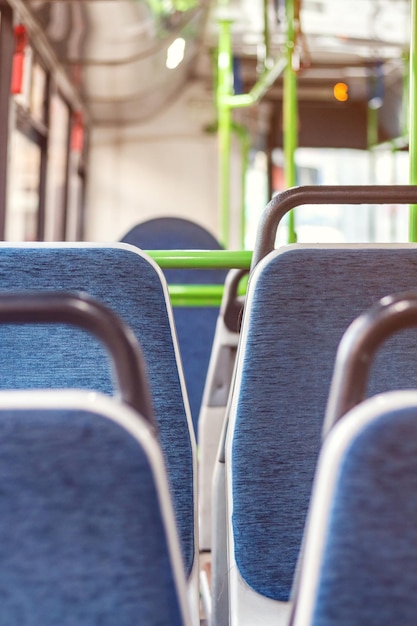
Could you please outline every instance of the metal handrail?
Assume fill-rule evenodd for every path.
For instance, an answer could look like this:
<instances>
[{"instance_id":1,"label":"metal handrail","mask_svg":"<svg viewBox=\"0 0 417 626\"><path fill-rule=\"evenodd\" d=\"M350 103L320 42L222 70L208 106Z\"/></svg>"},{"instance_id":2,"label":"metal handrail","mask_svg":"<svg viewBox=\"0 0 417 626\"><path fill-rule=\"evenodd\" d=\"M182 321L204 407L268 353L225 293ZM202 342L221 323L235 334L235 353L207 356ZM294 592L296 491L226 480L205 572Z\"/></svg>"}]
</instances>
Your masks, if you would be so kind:
<instances>
[{"instance_id":1,"label":"metal handrail","mask_svg":"<svg viewBox=\"0 0 417 626\"><path fill-rule=\"evenodd\" d=\"M417 291L385 297L353 321L344 334L338 348L323 430L325 435L334 424L350 410L365 399L365 395L372 363L376 352L389 337L400 330L412 327L417 327Z\"/></svg>"},{"instance_id":2,"label":"metal handrail","mask_svg":"<svg viewBox=\"0 0 417 626\"><path fill-rule=\"evenodd\" d=\"M80 293L52 292L25 292L0 294L0 323L24 324L29 323L67 323L92 333L106 348L111 358L117 385L122 401L135 409L155 428L153 413L145 366L140 347L132 330L112 311L86 294Z\"/></svg>"},{"instance_id":3,"label":"metal handrail","mask_svg":"<svg viewBox=\"0 0 417 626\"><path fill-rule=\"evenodd\" d=\"M417 185L376 185L364 186L360 185L340 186L320 186L304 186L294 187L278 193L269 203L262 214L258 227L252 260L251 270L255 267L261 259L274 249L277 230L279 224L284 215L292 209L300 205L347 204L355 205L360 204L417 204Z\"/></svg>"}]
</instances>

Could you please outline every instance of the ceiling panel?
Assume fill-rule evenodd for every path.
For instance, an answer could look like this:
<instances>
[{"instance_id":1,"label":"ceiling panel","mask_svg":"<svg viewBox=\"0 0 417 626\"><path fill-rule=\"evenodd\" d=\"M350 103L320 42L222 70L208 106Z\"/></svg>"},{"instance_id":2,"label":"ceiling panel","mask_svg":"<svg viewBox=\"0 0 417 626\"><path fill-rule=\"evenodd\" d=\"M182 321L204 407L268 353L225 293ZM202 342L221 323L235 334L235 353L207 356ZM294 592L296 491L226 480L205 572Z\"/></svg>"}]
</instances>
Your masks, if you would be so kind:
<instances>
[{"instance_id":1,"label":"ceiling panel","mask_svg":"<svg viewBox=\"0 0 417 626\"><path fill-rule=\"evenodd\" d=\"M143 0L10 0L16 9L29 12L90 111L92 119L98 123L132 122L145 120L167 106L189 77L205 82L208 92L213 90L212 50L217 46L219 17L228 17L232 22L233 52L241 61L242 82L247 90L259 79L258 71L265 54L264 38L265 20L263 0L190 1L188 10L176 10L174 0ZM348 82L352 100L367 100L370 81L381 73L387 89L394 85L396 90L404 70L410 35L410 0L300 0L298 49L300 54L299 97L309 101L329 98L333 81L340 79ZM286 35L284 0L270 0L266 13L270 44L270 56L277 57L284 54ZM167 67L167 49L178 39L185 41L184 58L174 70ZM278 80L268 97L282 99L282 80Z\"/></svg>"}]
</instances>

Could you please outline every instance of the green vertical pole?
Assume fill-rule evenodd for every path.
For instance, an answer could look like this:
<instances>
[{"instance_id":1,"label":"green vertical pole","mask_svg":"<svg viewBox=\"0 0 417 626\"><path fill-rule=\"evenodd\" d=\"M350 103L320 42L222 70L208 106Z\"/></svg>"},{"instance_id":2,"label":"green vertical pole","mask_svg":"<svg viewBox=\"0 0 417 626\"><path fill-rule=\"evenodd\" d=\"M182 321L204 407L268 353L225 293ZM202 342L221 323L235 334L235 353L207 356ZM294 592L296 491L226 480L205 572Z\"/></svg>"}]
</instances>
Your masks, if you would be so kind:
<instances>
[{"instance_id":1,"label":"green vertical pole","mask_svg":"<svg viewBox=\"0 0 417 626\"><path fill-rule=\"evenodd\" d=\"M250 145L250 134L247 132L242 138L242 161L241 168L242 166L241 181L241 211L240 234L240 240L241 250L245 249L246 225L246 202L247 178L249 166Z\"/></svg>"},{"instance_id":2,"label":"green vertical pole","mask_svg":"<svg viewBox=\"0 0 417 626\"><path fill-rule=\"evenodd\" d=\"M268 0L264 0L263 6L264 26L264 33L265 55L265 60L267 64L269 64L270 58L270 38L268 18Z\"/></svg>"},{"instance_id":3,"label":"green vertical pole","mask_svg":"<svg viewBox=\"0 0 417 626\"><path fill-rule=\"evenodd\" d=\"M241 124L232 123L232 131L236 134L240 141L241 149L241 196L240 219L240 234L239 238L240 248L244 250L244 246L246 231L246 204L247 174L249 166L249 159L251 140L250 134L247 128Z\"/></svg>"},{"instance_id":4,"label":"green vertical pole","mask_svg":"<svg viewBox=\"0 0 417 626\"><path fill-rule=\"evenodd\" d=\"M417 26L417 15L416 8L417 0L411 0L411 30L410 53L409 99L409 146L410 168L410 184L417 184L417 91L416 87L417 75L417 53L416 48ZM410 205L409 224L409 240L413 242L417 242L417 205Z\"/></svg>"},{"instance_id":5,"label":"green vertical pole","mask_svg":"<svg viewBox=\"0 0 417 626\"><path fill-rule=\"evenodd\" d=\"M231 21L228 19L220 19L219 28L218 71L217 99L218 115L219 159L219 193L220 215L220 238L223 245L227 248L229 247L230 194L230 165L231 143L231 125L232 121L231 108L224 98L233 95L233 80L231 34Z\"/></svg>"},{"instance_id":6,"label":"green vertical pole","mask_svg":"<svg viewBox=\"0 0 417 626\"><path fill-rule=\"evenodd\" d=\"M297 134L298 136L297 123L298 114L297 107L297 77L293 65L293 57L295 42L295 29L294 25L295 19L294 0L286 0L287 32L286 52L287 56L287 62L284 73L283 114L283 128L284 164L285 181L286 187L293 187L296 183L295 153L297 145ZM288 236L289 243L294 243L296 239L294 210L289 213Z\"/></svg>"}]
</instances>

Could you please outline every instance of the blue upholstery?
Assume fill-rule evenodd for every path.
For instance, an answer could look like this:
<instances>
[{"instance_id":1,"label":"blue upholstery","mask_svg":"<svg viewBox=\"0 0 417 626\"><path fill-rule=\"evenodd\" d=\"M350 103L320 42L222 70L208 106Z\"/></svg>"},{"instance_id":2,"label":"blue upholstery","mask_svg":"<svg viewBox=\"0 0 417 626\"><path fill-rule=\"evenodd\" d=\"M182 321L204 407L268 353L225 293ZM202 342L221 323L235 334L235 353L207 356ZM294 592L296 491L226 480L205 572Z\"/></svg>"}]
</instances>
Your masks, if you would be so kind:
<instances>
[{"instance_id":1,"label":"blue upholstery","mask_svg":"<svg viewBox=\"0 0 417 626\"><path fill-rule=\"evenodd\" d=\"M412 626L416 623L417 599L415 592L417 581L417 405L384 412L359 432L344 450L338 469L338 476L323 532L325 537L321 563L318 567L318 585L311 624L315 626L367 626L371 624ZM319 480L318 488L323 487ZM306 584L311 585L311 579Z\"/></svg>"},{"instance_id":2,"label":"blue upholstery","mask_svg":"<svg viewBox=\"0 0 417 626\"><path fill-rule=\"evenodd\" d=\"M242 329L243 342L238 358L237 369L239 384L235 414L231 418L233 529L236 562L243 578L256 592L277 600L288 600L300 546L319 447L322 426L337 346L344 331L354 318L385 295L417 287L417 246L393 247L382 249L360 247L310 247L296 245L283 251L271 253L261 271L250 280L248 302ZM388 341L377 357L371 374L370 393L402 387L415 387L417 383L417 334L415 330L407 330Z\"/></svg>"},{"instance_id":3,"label":"blue upholstery","mask_svg":"<svg viewBox=\"0 0 417 626\"><path fill-rule=\"evenodd\" d=\"M161 446L164 451L187 572L191 570L194 554L193 478L192 457L193 453L162 284L154 267L132 248L120 244L108 247L40 246L17 247L5 245L0 248L0 292L33 290L42 289L47 290L84 291L96 298L117 313L133 330L140 343L147 368L155 416L159 426ZM111 395L112 386L107 359L103 358L103 351L90 336L74 329L59 326L6 326L0 327L0 389L70 387L97 390Z\"/></svg>"},{"instance_id":4,"label":"blue upholstery","mask_svg":"<svg viewBox=\"0 0 417 626\"><path fill-rule=\"evenodd\" d=\"M135 438L117 424L99 414L76 410L2 410L0 426L0 625L53 626L96 625L105 626L179 626L183 624L154 475L145 451Z\"/></svg>"},{"instance_id":5,"label":"blue upholstery","mask_svg":"<svg viewBox=\"0 0 417 626\"><path fill-rule=\"evenodd\" d=\"M197 424L214 335L219 309L215 307L174 307L174 315L183 365L184 374L196 436L198 432ZM135 245L146 250L162 249L171 250L179 249L210 250L217 250L222 248L213 236L201 226L188 220L179 218L156 218L137 225L126 234L122 241ZM224 284L227 270L197 270L172 269L163 271L169 284Z\"/></svg>"}]
</instances>

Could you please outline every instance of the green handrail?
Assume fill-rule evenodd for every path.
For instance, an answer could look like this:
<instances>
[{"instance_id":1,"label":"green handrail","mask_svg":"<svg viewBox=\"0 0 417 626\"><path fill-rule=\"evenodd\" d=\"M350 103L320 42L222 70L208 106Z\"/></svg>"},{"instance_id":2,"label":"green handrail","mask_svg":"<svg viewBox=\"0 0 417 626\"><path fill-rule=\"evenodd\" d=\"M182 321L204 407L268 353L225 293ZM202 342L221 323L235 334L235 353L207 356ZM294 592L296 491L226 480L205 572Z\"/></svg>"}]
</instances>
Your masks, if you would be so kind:
<instances>
[{"instance_id":1,"label":"green handrail","mask_svg":"<svg viewBox=\"0 0 417 626\"><path fill-rule=\"evenodd\" d=\"M185 250L149 250L145 252L163 269L249 269L251 264L252 251L204 250L193 251ZM173 284L168 286L171 302L174 307L203 307L210 306L219 307L221 303L224 289L224 285L197 285L189 284L185 285ZM238 293L242 295L246 293L247 278L241 280Z\"/></svg>"},{"instance_id":2,"label":"green handrail","mask_svg":"<svg viewBox=\"0 0 417 626\"><path fill-rule=\"evenodd\" d=\"M172 305L176 307L205 307L209 306L218 307L221 305L224 289L224 285L180 285L174 284L168 286ZM242 281L238 291L238 295L245 295L246 291L247 281Z\"/></svg>"},{"instance_id":3,"label":"green handrail","mask_svg":"<svg viewBox=\"0 0 417 626\"><path fill-rule=\"evenodd\" d=\"M158 265L163 269L249 269L251 263L252 251L242 250L238 251L222 250L210 250L206 251L186 250L150 250L145 253L153 258Z\"/></svg>"},{"instance_id":4,"label":"green handrail","mask_svg":"<svg viewBox=\"0 0 417 626\"><path fill-rule=\"evenodd\" d=\"M179 307L203 307L210 306L219 307L221 303L224 289L224 285L168 285L169 293L172 306Z\"/></svg>"}]
</instances>

